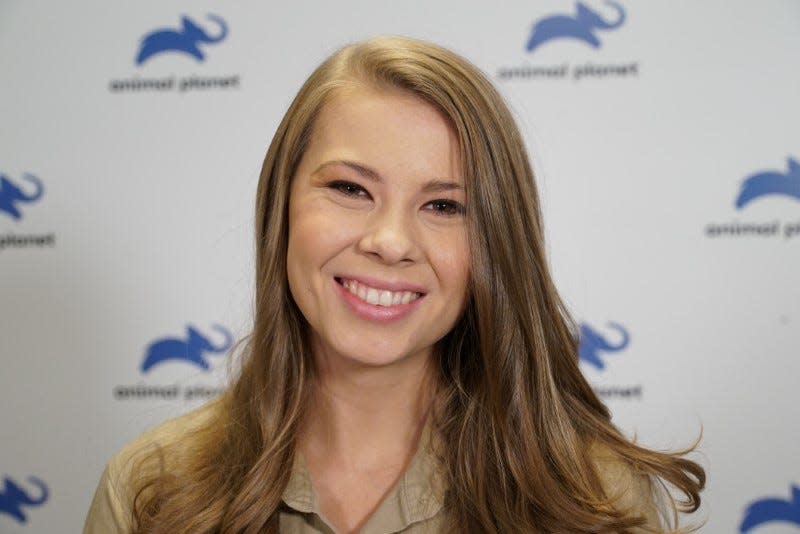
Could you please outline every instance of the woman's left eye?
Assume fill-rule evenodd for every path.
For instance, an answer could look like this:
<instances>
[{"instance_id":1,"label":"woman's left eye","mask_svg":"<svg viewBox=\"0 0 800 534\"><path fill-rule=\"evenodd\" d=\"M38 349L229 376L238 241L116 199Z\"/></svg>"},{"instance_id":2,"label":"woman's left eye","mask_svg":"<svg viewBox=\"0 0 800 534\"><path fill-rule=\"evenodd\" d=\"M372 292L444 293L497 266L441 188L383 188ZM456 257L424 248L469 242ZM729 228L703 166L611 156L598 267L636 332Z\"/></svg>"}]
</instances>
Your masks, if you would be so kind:
<instances>
[{"instance_id":1,"label":"woman's left eye","mask_svg":"<svg viewBox=\"0 0 800 534\"><path fill-rule=\"evenodd\" d=\"M368 196L368 194L364 188L357 184L352 182L341 180L336 180L328 184L328 187L345 195L353 197Z\"/></svg>"},{"instance_id":2,"label":"woman's left eye","mask_svg":"<svg viewBox=\"0 0 800 534\"><path fill-rule=\"evenodd\" d=\"M426 204L429 210L433 211L439 214L448 216L463 215L466 213L466 208L459 202L447 199L437 199Z\"/></svg>"}]
</instances>

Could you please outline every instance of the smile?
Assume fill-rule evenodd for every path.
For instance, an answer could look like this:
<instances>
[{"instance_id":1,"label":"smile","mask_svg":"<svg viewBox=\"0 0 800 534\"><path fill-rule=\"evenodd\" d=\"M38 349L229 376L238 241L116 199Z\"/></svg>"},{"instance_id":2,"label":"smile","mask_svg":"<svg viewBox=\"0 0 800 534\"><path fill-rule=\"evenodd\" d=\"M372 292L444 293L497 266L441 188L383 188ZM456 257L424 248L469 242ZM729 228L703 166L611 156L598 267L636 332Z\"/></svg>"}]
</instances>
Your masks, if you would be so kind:
<instances>
[{"instance_id":1,"label":"smile","mask_svg":"<svg viewBox=\"0 0 800 534\"><path fill-rule=\"evenodd\" d=\"M371 287L355 280L338 278L337 282L345 288L350 293L366 303L376 306L389 307L403 304L407 304L419 298L421 293L410 291L393 291Z\"/></svg>"}]
</instances>

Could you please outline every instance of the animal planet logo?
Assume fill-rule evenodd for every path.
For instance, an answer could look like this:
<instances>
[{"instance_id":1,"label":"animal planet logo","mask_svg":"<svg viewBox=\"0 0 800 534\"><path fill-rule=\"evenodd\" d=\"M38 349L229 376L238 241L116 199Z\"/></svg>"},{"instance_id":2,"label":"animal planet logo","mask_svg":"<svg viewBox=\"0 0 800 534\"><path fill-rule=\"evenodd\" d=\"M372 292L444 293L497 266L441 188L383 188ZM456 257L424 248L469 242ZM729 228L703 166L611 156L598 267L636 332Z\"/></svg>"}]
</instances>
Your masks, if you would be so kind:
<instances>
[{"instance_id":1,"label":"animal planet logo","mask_svg":"<svg viewBox=\"0 0 800 534\"><path fill-rule=\"evenodd\" d=\"M31 485L35 486L39 496L34 496L33 492L27 491L19 484L12 479L6 476L3 481L3 489L0 493L0 514L5 514L10 516L18 522L23 523L27 522L27 517L25 512L25 508L30 507L37 507L42 505L47 501L49 494L48 489L44 482L34 477L29 477L28 481Z\"/></svg>"},{"instance_id":2,"label":"animal planet logo","mask_svg":"<svg viewBox=\"0 0 800 534\"><path fill-rule=\"evenodd\" d=\"M233 341L232 335L225 329L217 324L212 327L225 336L225 341L219 345L215 345L195 328L189 324L185 339L175 338L165 338L157 340L148 346L145 358L142 362L140 369L142 373L148 373L152 367L167 361L183 361L207 371L211 368L206 358L206 354L220 354L231 348Z\"/></svg>"},{"instance_id":3,"label":"animal planet logo","mask_svg":"<svg viewBox=\"0 0 800 534\"><path fill-rule=\"evenodd\" d=\"M148 345L139 369L143 375L149 374L153 368L168 362L186 363L207 372L211 370L209 355L223 354L233 346L233 337L229 331L220 325L213 325L212 329L223 336L224 340L216 344L196 327L187 324L185 337L165 337L157 339ZM113 394L117 400L149 399L153 398L174 399L181 396L186 400L210 397L220 393L222 388L198 384L182 387L176 384L168 385L152 385L139 384L130 386L115 386Z\"/></svg>"},{"instance_id":4,"label":"animal planet logo","mask_svg":"<svg viewBox=\"0 0 800 534\"><path fill-rule=\"evenodd\" d=\"M746 177L742 182L734 201L734 206L739 212L757 201L762 202L775 197L782 197L800 201L800 164L795 158L790 156L787 160L787 172L776 170L761 170ZM768 221L752 222L711 223L706 226L705 232L708 237L716 238L721 237L778 237L782 235L786 239L800 236L800 221L783 221L777 219Z\"/></svg>"},{"instance_id":5,"label":"animal planet logo","mask_svg":"<svg viewBox=\"0 0 800 534\"><path fill-rule=\"evenodd\" d=\"M15 222L20 222L24 217L24 213L28 210L27 206L38 202L44 194L44 187L40 179L32 174L24 173L21 180L14 181L6 175L0 173L0 219L9 219ZM0 236L0 252L7 248L46 247L51 247L55 245L55 234L51 233L45 234L24 234L8 233Z\"/></svg>"},{"instance_id":6,"label":"animal planet logo","mask_svg":"<svg viewBox=\"0 0 800 534\"><path fill-rule=\"evenodd\" d=\"M594 48L601 48L601 43L596 34L596 30L613 30L622 26L626 18L626 13L623 7L615 2L605 2L617 11L617 19L613 22L608 22L599 14L581 2L576 2L576 12L575 16L561 15L553 15L539 20L533 27L526 48L527 52L532 52L541 45L550 41L562 39L571 39L583 42Z\"/></svg>"},{"instance_id":7,"label":"animal planet logo","mask_svg":"<svg viewBox=\"0 0 800 534\"><path fill-rule=\"evenodd\" d=\"M3 212L15 220L21 220L22 214L19 205L23 203L32 203L38 201L42 196L44 192L44 188L40 180L36 177L30 174L24 173L23 177L26 181L32 184L34 188L33 192L29 193L25 193L23 188L4 175L0 174L0 212Z\"/></svg>"},{"instance_id":8,"label":"animal planet logo","mask_svg":"<svg viewBox=\"0 0 800 534\"><path fill-rule=\"evenodd\" d=\"M180 30L170 29L160 29L147 34L143 38L136 59L136 65L141 65L155 55L173 52L186 54L193 57L199 61L203 61L205 57L199 43L210 44L220 43L227 36L228 28L226 23L221 17L214 15L208 15L208 19L216 23L220 29L219 34L213 38L205 30L185 15L181 18L182 25Z\"/></svg>"},{"instance_id":9,"label":"animal planet logo","mask_svg":"<svg viewBox=\"0 0 800 534\"><path fill-rule=\"evenodd\" d=\"M604 358L609 354L614 354L622 352L629 346L631 337L626 328L618 323L610 322L606 326L611 330L616 331L619 340L615 342L610 341L608 337L587 323L580 323L579 342L579 361L599 371L605 371L607 364ZM627 386L611 385L600 385L594 384L594 389L601 397L608 398L633 399L642 397L642 385Z\"/></svg>"},{"instance_id":10,"label":"animal planet logo","mask_svg":"<svg viewBox=\"0 0 800 534\"><path fill-rule=\"evenodd\" d=\"M586 323L581 323L580 331L579 359L599 370L605 369L606 364L600 353L616 353L621 351L628 346L630 339L629 333L624 327L616 323L608 323L608 327L618 332L621 336L621 340L615 344L608 341L606 337Z\"/></svg>"},{"instance_id":11,"label":"animal planet logo","mask_svg":"<svg viewBox=\"0 0 800 534\"><path fill-rule=\"evenodd\" d=\"M791 485L791 499L771 498L758 499L747 506L744 516L738 531L742 534L746 534L768 523L787 523L795 525L800 529L800 486Z\"/></svg>"},{"instance_id":12,"label":"animal planet logo","mask_svg":"<svg viewBox=\"0 0 800 534\"><path fill-rule=\"evenodd\" d=\"M135 56L135 63L139 68L158 56L176 54L193 58L198 62L204 62L206 58L205 47L217 45L227 38L229 30L228 25L222 17L210 14L206 17L218 27L216 33L211 33L186 15L181 16L180 28L161 28L148 32L142 37ZM174 75L158 78L144 78L137 76L125 79L114 79L109 84L109 90L113 93L142 92L166 92L177 91L181 93L215 89L239 89L239 75L211 76L192 75L179 77Z\"/></svg>"},{"instance_id":13,"label":"animal planet logo","mask_svg":"<svg viewBox=\"0 0 800 534\"><path fill-rule=\"evenodd\" d=\"M790 156L787 160L787 173L776 171L764 171L756 173L746 178L743 182L735 203L736 209L741 209L746 205L756 199L767 196L785 196L800 201L800 163Z\"/></svg>"},{"instance_id":14,"label":"animal planet logo","mask_svg":"<svg viewBox=\"0 0 800 534\"><path fill-rule=\"evenodd\" d=\"M544 17L534 23L529 33L525 47L527 53L534 53L544 45L554 41L568 40L581 42L595 49L601 48L602 43L597 33L616 30L623 26L627 18L626 12L622 4L609 0L604 3L617 12L612 20L581 2L576 2L575 15L557 14ZM571 78L574 82L590 78L599 79L633 77L638 76L638 61L632 61L616 64L597 64L590 62L572 65L566 62L553 65L524 65L516 67L504 67L499 69L498 77L503 80L559 80Z\"/></svg>"}]
</instances>

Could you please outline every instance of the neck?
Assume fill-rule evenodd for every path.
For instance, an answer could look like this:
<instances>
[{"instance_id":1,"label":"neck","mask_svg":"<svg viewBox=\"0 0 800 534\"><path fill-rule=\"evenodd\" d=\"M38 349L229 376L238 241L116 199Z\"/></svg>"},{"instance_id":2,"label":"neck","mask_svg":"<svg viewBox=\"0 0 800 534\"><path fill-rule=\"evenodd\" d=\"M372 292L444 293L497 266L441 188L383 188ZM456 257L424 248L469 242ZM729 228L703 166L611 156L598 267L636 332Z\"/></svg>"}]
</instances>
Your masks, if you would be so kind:
<instances>
[{"instance_id":1,"label":"neck","mask_svg":"<svg viewBox=\"0 0 800 534\"><path fill-rule=\"evenodd\" d=\"M315 393L301 437L301 448L306 456L323 457L356 470L372 469L378 466L388 467L407 462L416 449L431 402L434 382L431 370L431 353L421 354L387 366L367 366L345 359L331 357L317 353L317 380Z\"/></svg>"}]
</instances>

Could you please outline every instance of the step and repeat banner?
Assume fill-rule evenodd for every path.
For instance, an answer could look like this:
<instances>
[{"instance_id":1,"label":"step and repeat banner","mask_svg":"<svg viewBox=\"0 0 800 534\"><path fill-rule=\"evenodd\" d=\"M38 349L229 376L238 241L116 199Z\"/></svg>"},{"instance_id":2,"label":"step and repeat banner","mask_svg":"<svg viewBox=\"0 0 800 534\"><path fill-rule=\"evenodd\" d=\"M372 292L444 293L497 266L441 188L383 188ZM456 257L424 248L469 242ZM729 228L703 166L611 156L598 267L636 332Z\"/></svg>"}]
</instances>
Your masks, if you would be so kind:
<instances>
[{"instance_id":1,"label":"step and repeat banner","mask_svg":"<svg viewBox=\"0 0 800 534\"><path fill-rule=\"evenodd\" d=\"M55 2L4 0L0 5L0 409L0 533L78 532L105 461L142 430L201 404L224 388L229 350L249 331L252 309L254 193L262 159L279 120L304 79L328 54L346 43L380 34L401 34L437 42L464 55L485 71L507 98L527 140L543 199L550 261L562 294L581 327L581 367L625 433L654 448L675 450L703 435L697 459L709 470L701 513L707 533L800 533L800 35L800 2L795 0L731 1L616 0L480 2L297 2Z\"/></svg>"}]
</instances>

